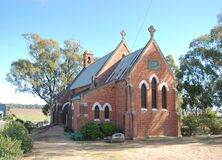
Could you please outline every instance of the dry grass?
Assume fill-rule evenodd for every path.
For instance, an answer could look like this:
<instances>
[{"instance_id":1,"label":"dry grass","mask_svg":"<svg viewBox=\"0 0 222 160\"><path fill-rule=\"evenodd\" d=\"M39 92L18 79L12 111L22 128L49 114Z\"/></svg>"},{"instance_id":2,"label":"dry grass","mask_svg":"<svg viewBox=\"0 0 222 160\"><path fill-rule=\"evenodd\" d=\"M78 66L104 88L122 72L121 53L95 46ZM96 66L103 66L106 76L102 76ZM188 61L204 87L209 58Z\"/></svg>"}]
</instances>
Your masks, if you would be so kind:
<instances>
[{"instance_id":1,"label":"dry grass","mask_svg":"<svg viewBox=\"0 0 222 160\"><path fill-rule=\"evenodd\" d=\"M49 117L48 117L43 114L41 109L34 109L18 108L11 108L9 111L10 114L12 114L16 115L16 117L21 119L25 121L28 120L33 122L37 122L47 120L49 121Z\"/></svg>"},{"instance_id":2,"label":"dry grass","mask_svg":"<svg viewBox=\"0 0 222 160\"><path fill-rule=\"evenodd\" d=\"M100 141L87 141L77 142L67 139L63 134L63 130L62 126L55 126L42 130L36 130L34 134L35 140L33 152L25 155L24 160L33 160L37 159L46 160L50 159L59 160L123 160L127 159L128 160L170 160L174 159L179 160L210 160L218 160L222 159L222 136L208 137L198 137L176 138L154 138L148 139L141 141L128 141L124 143L107 143Z\"/></svg>"}]
</instances>

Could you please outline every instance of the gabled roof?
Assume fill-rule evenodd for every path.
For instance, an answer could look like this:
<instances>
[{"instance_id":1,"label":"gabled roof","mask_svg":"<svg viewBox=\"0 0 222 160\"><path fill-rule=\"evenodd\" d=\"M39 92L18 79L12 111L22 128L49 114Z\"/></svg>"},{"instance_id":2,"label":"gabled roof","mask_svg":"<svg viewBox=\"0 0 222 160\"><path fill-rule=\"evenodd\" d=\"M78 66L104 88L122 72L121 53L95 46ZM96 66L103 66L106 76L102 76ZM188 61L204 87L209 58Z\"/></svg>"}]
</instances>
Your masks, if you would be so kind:
<instances>
[{"instance_id":1,"label":"gabled roof","mask_svg":"<svg viewBox=\"0 0 222 160\"><path fill-rule=\"evenodd\" d=\"M125 78L127 72L134 64L143 50L143 48L142 48L138 50L133 52L134 53L131 53L123 58L122 59L114 70L108 78L107 77L106 83L107 83L113 80L120 80Z\"/></svg>"},{"instance_id":2,"label":"gabled roof","mask_svg":"<svg viewBox=\"0 0 222 160\"><path fill-rule=\"evenodd\" d=\"M108 54L96 61L86 68L83 69L79 74L71 85L70 88L71 90L77 88L90 84L91 84L92 78L92 76L96 75L98 72L110 57L112 56L113 52L112 52Z\"/></svg>"},{"instance_id":3,"label":"gabled roof","mask_svg":"<svg viewBox=\"0 0 222 160\"><path fill-rule=\"evenodd\" d=\"M166 64L167 64L165 57L154 39L152 34L150 39L146 45L142 48L129 54L121 59L108 77L106 77L105 83L112 82L110 81L117 80L122 80L126 77L127 73L128 72L129 72L133 69L135 65L140 59L142 55L152 43L153 43L163 58ZM91 84L92 80L92 76L99 77L103 69L111 59L111 57L115 54L119 47L123 44L125 45L127 50L129 51L129 50L127 46L124 41L125 40L122 40L115 50L101 58L86 68L82 70L71 85L70 90L77 88ZM170 67L167 65L167 66L171 73L174 79L176 80L176 79Z\"/></svg>"}]
</instances>

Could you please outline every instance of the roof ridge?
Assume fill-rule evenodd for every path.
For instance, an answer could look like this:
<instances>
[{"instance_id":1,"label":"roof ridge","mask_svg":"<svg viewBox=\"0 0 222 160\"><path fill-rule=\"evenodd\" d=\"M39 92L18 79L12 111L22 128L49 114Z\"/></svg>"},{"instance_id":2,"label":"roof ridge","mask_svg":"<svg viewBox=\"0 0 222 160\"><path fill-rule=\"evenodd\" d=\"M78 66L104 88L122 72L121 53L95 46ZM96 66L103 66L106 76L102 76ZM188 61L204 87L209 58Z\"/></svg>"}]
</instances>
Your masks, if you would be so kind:
<instances>
[{"instance_id":1,"label":"roof ridge","mask_svg":"<svg viewBox=\"0 0 222 160\"><path fill-rule=\"evenodd\" d=\"M114 54L121 45L121 44L126 43L122 40L112 52L112 54L102 66L96 74L96 78L98 75L104 67L109 61Z\"/></svg>"}]
</instances>

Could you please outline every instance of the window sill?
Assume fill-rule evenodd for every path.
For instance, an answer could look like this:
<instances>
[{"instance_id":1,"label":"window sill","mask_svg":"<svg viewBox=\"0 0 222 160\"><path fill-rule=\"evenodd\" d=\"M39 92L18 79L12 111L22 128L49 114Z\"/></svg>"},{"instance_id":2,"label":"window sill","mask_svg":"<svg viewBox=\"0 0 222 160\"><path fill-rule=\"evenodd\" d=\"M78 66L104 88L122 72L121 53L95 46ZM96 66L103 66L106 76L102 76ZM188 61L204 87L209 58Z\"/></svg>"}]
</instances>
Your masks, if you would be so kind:
<instances>
[{"instance_id":1,"label":"window sill","mask_svg":"<svg viewBox=\"0 0 222 160\"><path fill-rule=\"evenodd\" d=\"M147 112L147 109L145 108L141 108L142 113L143 112Z\"/></svg>"},{"instance_id":2,"label":"window sill","mask_svg":"<svg viewBox=\"0 0 222 160\"><path fill-rule=\"evenodd\" d=\"M167 112L169 110L165 109L162 109L163 112Z\"/></svg>"},{"instance_id":3,"label":"window sill","mask_svg":"<svg viewBox=\"0 0 222 160\"><path fill-rule=\"evenodd\" d=\"M99 119L94 119L94 121L99 122L101 120Z\"/></svg>"},{"instance_id":4,"label":"window sill","mask_svg":"<svg viewBox=\"0 0 222 160\"><path fill-rule=\"evenodd\" d=\"M157 112L159 110L156 108L152 108L153 113L154 112Z\"/></svg>"},{"instance_id":5,"label":"window sill","mask_svg":"<svg viewBox=\"0 0 222 160\"><path fill-rule=\"evenodd\" d=\"M84 117L88 117L88 114L83 114Z\"/></svg>"},{"instance_id":6,"label":"window sill","mask_svg":"<svg viewBox=\"0 0 222 160\"><path fill-rule=\"evenodd\" d=\"M104 119L105 122L109 122L111 120L109 119Z\"/></svg>"}]
</instances>

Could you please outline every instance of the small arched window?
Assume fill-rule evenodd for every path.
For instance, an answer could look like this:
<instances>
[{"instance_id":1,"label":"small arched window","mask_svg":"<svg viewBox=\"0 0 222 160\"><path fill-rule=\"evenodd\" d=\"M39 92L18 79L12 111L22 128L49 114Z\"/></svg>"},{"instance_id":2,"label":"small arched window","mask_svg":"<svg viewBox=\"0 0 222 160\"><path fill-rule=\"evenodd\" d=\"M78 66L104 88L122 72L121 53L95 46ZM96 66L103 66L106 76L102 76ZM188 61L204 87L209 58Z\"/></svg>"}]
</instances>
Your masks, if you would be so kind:
<instances>
[{"instance_id":1,"label":"small arched window","mask_svg":"<svg viewBox=\"0 0 222 160\"><path fill-rule=\"evenodd\" d=\"M99 115L100 111L98 106L95 106L94 113L94 117L95 119L99 119Z\"/></svg>"},{"instance_id":2,"label":"small arched window","mask_svg":"<svg viewBox=\"0 0 222 160\"><path fill-rule=\"evenodd\" d=\"M162 89L162 107L163 109L167 109L167 91L165 86L163 86Z\"/></svg>"},{"instance_id":3,"label":"small arched window","mask_svg":"<svg viewBox=\"0 0 222 160\"><path fill-rule=\"evenodd\" d=\"M104 115L105 113L104 117L105 119L109 119L109 107L107 105L105 108Z\"/></svg>"},{"instance_id":4,"label":"small arched window","mask_svg":"<svg viewBox=\"0 0 222 160\"><path fill-rule=\"evenodd\" d=\"M147 89L145 85L146 84L142 84L141 89L141 106L142 108L146 108L147 102Z\"/></svg>"},{"instance_id":5,"label":"small arched window","mask_svg":"<svg viewBox=\"0 0 222 160\"><path fill-rule=\"evenodd\" d=\"M152 81L152 108L157 108L157 82L155 78L153 78Z\"/></svg>"}]
</instances>

